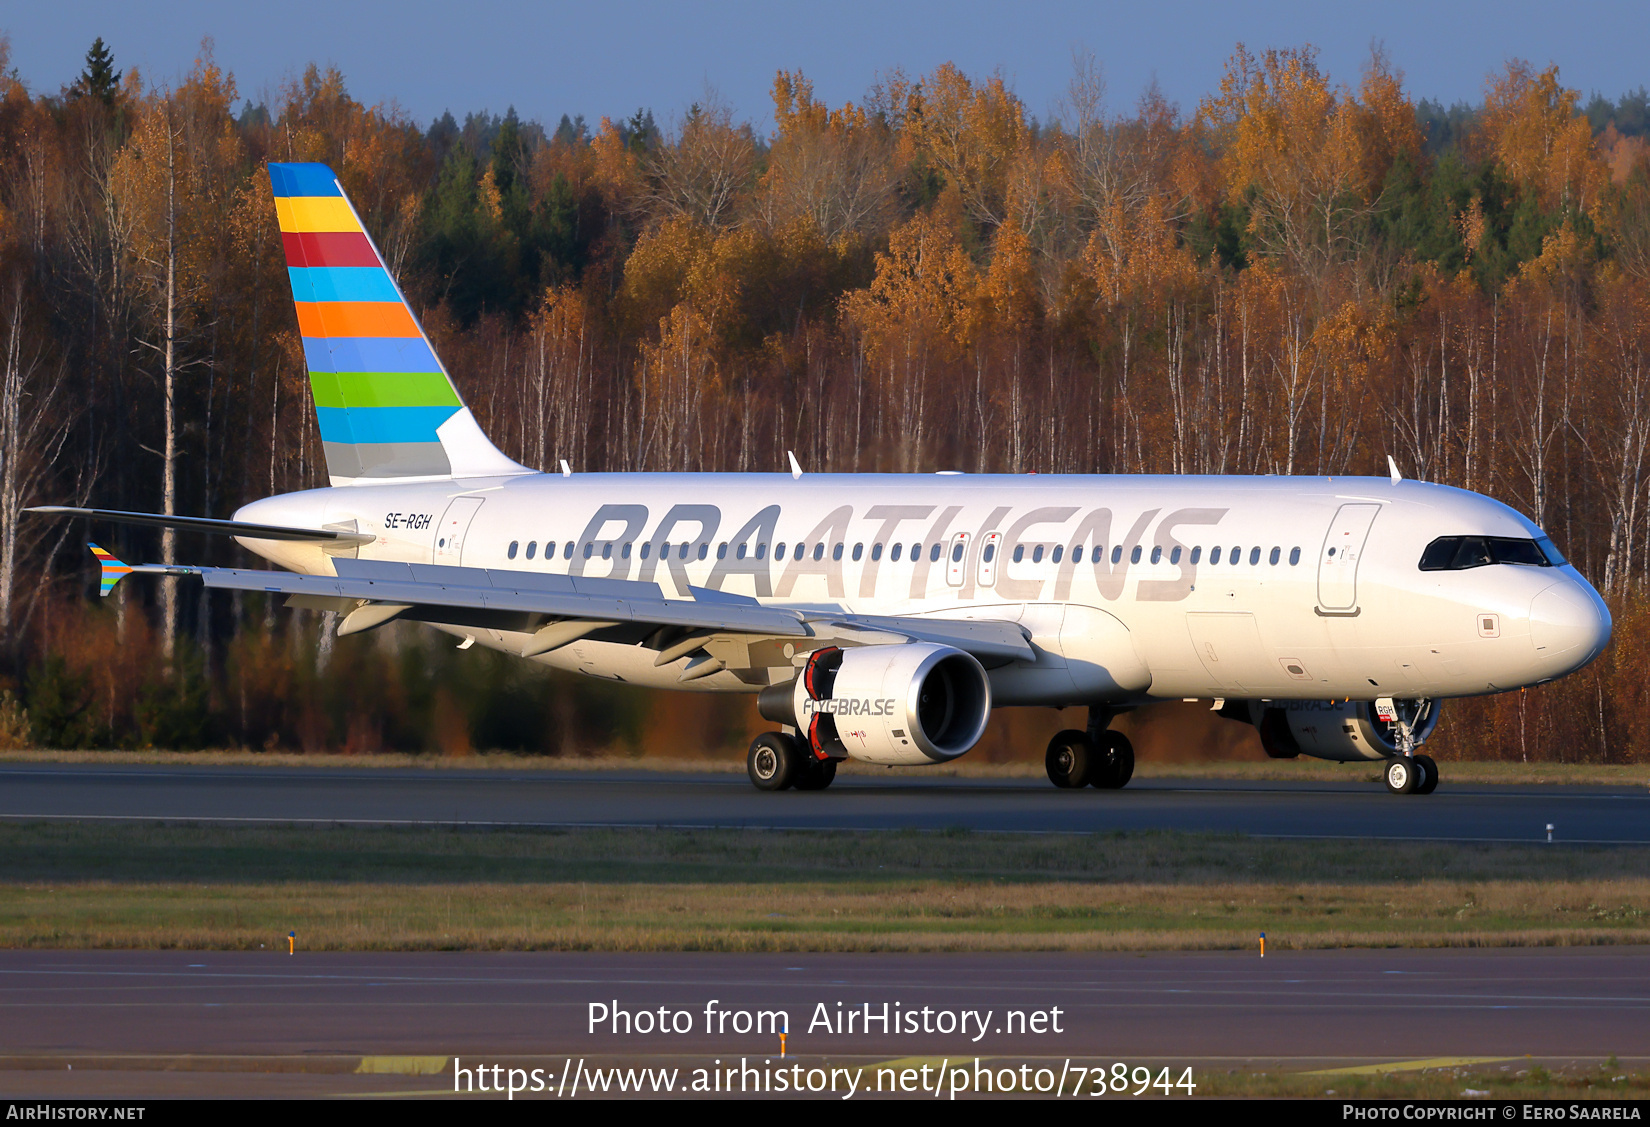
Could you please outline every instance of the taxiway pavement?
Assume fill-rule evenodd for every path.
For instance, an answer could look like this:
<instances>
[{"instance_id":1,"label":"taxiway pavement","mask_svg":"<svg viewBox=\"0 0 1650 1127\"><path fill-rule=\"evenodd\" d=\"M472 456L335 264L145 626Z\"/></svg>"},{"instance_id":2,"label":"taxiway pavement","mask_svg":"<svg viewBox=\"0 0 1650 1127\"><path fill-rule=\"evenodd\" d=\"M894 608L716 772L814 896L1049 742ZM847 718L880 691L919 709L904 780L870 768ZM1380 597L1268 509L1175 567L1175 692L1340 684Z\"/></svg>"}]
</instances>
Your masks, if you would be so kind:
<instances>
[{"instance_id":1,"label":"taxiway pavement","mask_svg":"<svg viewBox=\"0 0 1650 1127\"><path fill-rule=\"evenodd\" d=\"M1528 1068L1530 1061L1599 1063L1614 1054L1624 1067L1641 1068L1650 1051L1650 948L1329 951L1112 954L831 954L373 953L369 954L0 951L0 1085L10 1096L450 1092L453 1061L560 1069L564 1060L708 1063L778 1058L777 1038L727 1029L706 1033L707 1002L724 1012L784 1011L789 1017L789 1053L808 1063L873 1064L899 1058L1117 1061L1134 1064L1311 1071L1393 1062L1476 1062L1476 1068ZM814 1021L867 1005L912 1011L989 1013L983 1034L827 1030ZM686 1012L692 1032L660 1034L590 1027L592 1002L611 1010ZM1053 1013L1041 1033L1007 1031L1008 1011Z\"/></svg>"},{"instance_id":2,"label":"taxiway pavement","mask_svg":"<svg viewBox=\"0 0 1650 1127\"><path fill-rule=\"evenodd\" d=\"M1367 781L1368 769L1348 765L1346 783L1137 780L1121 791L1060 791L1043 780L843 776L826 792L758 793L741 774L646 771L553 771L215 767L16 764L0 767L0 819L111 819L257 823L440 824L543 826L645 826L884 830L966 828L978 831L1094 833L1139 830L1180 830L1290 837L1529 842L1552 840L1562 843L1650 844L1650 789L1623 787L1451 784L1447 778L1431 796L1395 796Z\"/></svg>"}]
</instances>

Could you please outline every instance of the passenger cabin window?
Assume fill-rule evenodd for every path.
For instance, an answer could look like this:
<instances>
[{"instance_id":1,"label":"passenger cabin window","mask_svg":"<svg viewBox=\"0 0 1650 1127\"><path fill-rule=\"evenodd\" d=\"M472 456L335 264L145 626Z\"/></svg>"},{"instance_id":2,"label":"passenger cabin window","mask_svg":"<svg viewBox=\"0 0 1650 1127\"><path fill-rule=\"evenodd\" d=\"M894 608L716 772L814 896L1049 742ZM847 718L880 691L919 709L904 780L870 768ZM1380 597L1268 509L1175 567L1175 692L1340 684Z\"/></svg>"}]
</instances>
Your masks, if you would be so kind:
<instances>
[{"instance_id":1,"label":"passenger cabin window","mask_svg":"<svg viewBox=\"0 0 1650 1127\"><path fill-rule=\"evenodd\" d=\"M1261 555L1261 548L1257 546L1251 549L1249 562L1251 566L1258 565Z\"/></svg>"},{"instance_id":2,"label":"passenger cabin window","mask_svg":"<svg viewBox=\"0 0 1650 1127\"><path fill-rule=\"evenodd\" d=\"M1281 556L1281 547L1274 546L1269 555L1269 561L1270 565L1275 566L1279 564Z\"/></svg>"},{"instance_id":3,"label":"passenger cabin window","mask_svg":"<svg viewBox=\"0 0 1650 1127\"><path fill-rule=\"evenodd\" d=\"M814 547L813 556L815 561L822 560L824 555L824 543L817 543Z\"/></svg>"},{"instance_id":4,"label":"passenger cabin window","mask_svg":"<svg viewBox=\"0 0 1650 1127\"><path fill-rule=\"evenodd\" d=\"M1012 556L1013 562L1018 563L1023 561L1025 550L1024 545L1016 545Z\"/></svg>"},{"instance_id":5,"label":"passenger cabin window","mask_svg":"<svg viewBox=\"0 0 1650 1127\"><path fill-rule=\"evenodd\" d=\"M936 543L930 547L930 562L938 562L942 551L942 544Z\"/></svg>"},{"instance_id":6,"label":"passenger cabin window","mask_svg":"<svg viewBox=\"0 0 1650 1127\"><path fill-rule=\"evenodd\" d=\"M1143 549L1137 544L1132 550L1130 554L1130 562L1137 564L1141 561Z\"/></svg>"},{"instance_id":7,"label":"passenger cabin window","mask_svg":"<svg viewBox=\"0 0 1650 1127\"><path fill-rule=\"evenodd\" d=\"M1039 544L1034 547L1032 557L1034 563L1038 563L1042 562L1044 551L1043 545Z\"/></svg>"},{"instance_id":8,"label":"passenger cabin window","mask_svg":"<svg viewBox=\"0 0 1650 1127\"><path fill-rule=\"evenodd\" d=\"M697 557L700 561L707 559L709 548L708 542L704 542L698 545Z\"/></svg>"},{"instance_id":9,"label":"passenger cabin window","mask_svg":"<svg viewBox=\"0 0 1650 1127\"><path fill-rule=\"evenodd\" d=\"M563 553L563 558L567 560L572 560L575 549L575 542L570 541L566 543Z\"/></svg>"},{"instance_id":10,"label":"passenger cabin window","mask_svg":"<svg viewBox=\"0 0 1650 1127\"><path fill-rule=\"evenodd\" d=\"M880 561L883 554L883 544L877 543L872 546L871 557L872 561Z\"/></svg>"},{"instance_id":11,"label":"passenger cabin window","mask_svg":"<svg viewBox=\"0 0 1650 1127\"><path fill-rule=\"evenodd\" d=\"M890 560L897 563L901 558L903 545L895 542L892 546L890 553Z\"/></svg>"},{"instance_id":12,"label":"passenger cabin window","mask_svg":"<svg viewBox=\"0 0 1650 1127\"><path fill-rule=\"evenodd\" d=\"M1202 550L1201 546L1195 546L1191 552L1189 561L1191 565L1195 566L1200 563L1200 558L1202 554Z\"/></svg>"},{"instance_id":13,"label":"passenger cabin window","mask_svg":"<svg viewBox=\"0 0 1650 1127\"><path fill-rule=\"evenodd\" d=\"M717 558L721 560L726 558L728 546L726 542L723 542L718 545L717 552Z\"/></svg>"},{"instance_id":14,"label":"passenger cabin window","mask_svg":"<svg viewBox=\"0 0 1650 1127\"><path fill-rule=\"evenodd\" d=\"M1112 564L1115 565L1121 562L1122 554L1122 546L1117 546L1113 548L1111 560Z\"/></svg>"},{"instance_id":15,"label":"passenger cabin window","mask_svg":"<svg viewBox=\"0 0 1650 1127\"><path fill-rule=\"evenodd\" d=\"M856 562L861 560L863 553L863 544L857 543L854 546L852 553L852 559Z\"/></svg>"},{"instance_id":16,"label":"passenger cabin window","mask_svg":"<svg viewBox=\"0 0 1650 1127\"><path fill-rule=\"evenodd\" d=\"M1179 564L1182 553L1182 547L1177 545L1170 551L1170 564Z\"/></svg>"},{"instance_id":17,"label":"passenger cabin window","mask_svg":"<svg viewBox=\"0 0 1650 1127\"><path fill-rule=\"evenodd\" d=\"M1297 566L1301 557L1301 550L1298 546L1291 549L1289 560L1290 566Z\"/></svg>"},{"instance_id":18,"label":"passenger cabin window","mask_svg":"<svg viewBox=\"0 0 1650 1127\"><path fill-rule=\"evenodd\" d=\"M517 555L519 542L515 541L512 541L509 546L507 552L507 558L512 560L516 558Z\"/></svg>"},{"instance_id":19,"label":"passenger cabin window","mask_svg":"<svg viewBox=\"0 0 1650 1127\"><path fill-rule=\"evenodd\" d=\"M992 542L988 542L983 550L983 562L988 563L993 562L995 555L996 544Z\"/></svg>"},{"instance_id":20,"label":"passenger cabin window","mask_svg":"<svg viewBox=\"0 0 1650 1127\"><path fill-rule=\"evenodd\" d=\"M1217 565L1221 562L1222 547L1216 546L1211 549L1210 558L1211 565Z\"/></svg>"},{"instance_id":21,"label":"passenger cabin window","mask_svg":"<svg viewBox=\"0 0 1650 1127\"><path fill-rule=\"evenodd\" d=\"M759 542L756 549L756 557L759 561L765 558L767 550L767 546L766 542Z\"/></svg>"},{"instance_id":22,"label":"passenger cabin window","mask_svg":"<svg viewBox=\"0 0 1650 1127\"><path fill-rule=\"evenodd\" d=\"M1051 557L1051 562L1057 564L1061 562L1063 551L1063 545L1055 545Z\"/></svg>"},{"instance_id":23,"label":"passenger cabin window","mask_svg":"<svg viewBox=\"0 0 1650 1127\"><path fill-rule=\"evenodd\" d=\"M537 546L537 541L530 541L526 550L526 558L529 560L534 560Z\"/></svg>"},{"instance_id":24,"label":"passenger cabin window","mask_svg":"<svg viewBox=\"0 0 1650 1127\"><path fill-rule=\"evenodd\" d=\"M1161 545L1155 545L1152 550L1150 560L1151 564L1157 564L1161 562L1162 558L1163 550Z\"/></svg>"},{"instance_id":25,"label":"passenger cabin window","mask_svg":"<svg viewBox=\"0 0 1650 1127\"><path fill-rule=\"evenodd\" d=\"M844 544L838 543L833 546L832 553L832 557L833 561L839 561L843 558Z\"/></svg>"},{"instance_id":26,"label":"passenger cabin window","mask_svg":"<svg viewBox=\"0 0 1650 1127\"><path fill-rule=\"evenodd\" d=\"M1424 551L1418 567L1423 571L1462 570L1493 564L1509 564L1544 567L1561 566L1566 562L1549 538L1529 539L1506 537L1452 536L1436 538Z\"/></svg>"}]
</instances>

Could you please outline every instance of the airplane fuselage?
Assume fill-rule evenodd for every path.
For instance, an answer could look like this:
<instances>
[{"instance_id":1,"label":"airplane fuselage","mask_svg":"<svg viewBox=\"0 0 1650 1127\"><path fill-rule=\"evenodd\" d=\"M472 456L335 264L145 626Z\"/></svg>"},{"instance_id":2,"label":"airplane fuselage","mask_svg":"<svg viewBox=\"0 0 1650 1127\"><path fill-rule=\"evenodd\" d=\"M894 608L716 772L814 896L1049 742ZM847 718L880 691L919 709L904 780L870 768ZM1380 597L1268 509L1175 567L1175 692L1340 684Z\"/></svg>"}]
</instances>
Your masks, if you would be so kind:
<instances>
[{"instance_id":1,"label":"airplane fuselage","mask_svg":"<svg viewBox=\"0 0 1650 1127\"><path fill-rule=\"evenodd\" d=\"M1010 620L1025 627L1038 657L989 670L994 704L1128 706L1176 698L1303 700L1450 697L1503 691L1552 680L1593 659L1609 638L1610 620L1601 598L1573 567L1562 563L1496 563L1459 569L1421 570L1422 554L1440 537L1491 537L1536 542L1542 530L1502 502L1452 487L1375 478L832 474L632 474L547 475L350 485L273 497L241 508L237 520L348 529L376 537L351 551L366 559L653 581L669 599L699 588L756 598L764 604L862 614ZM659 666L634 627L616 626L534 658L552 666L653 687L752 692L793 674L791 655L781 653L681 685L679 662ZM242 539L243 544L279 565L310 574L330 574L330 556L317 545ZM440 628L502 651L520 653L528 634L447 624Z\"/></svg>"}]
</instances>

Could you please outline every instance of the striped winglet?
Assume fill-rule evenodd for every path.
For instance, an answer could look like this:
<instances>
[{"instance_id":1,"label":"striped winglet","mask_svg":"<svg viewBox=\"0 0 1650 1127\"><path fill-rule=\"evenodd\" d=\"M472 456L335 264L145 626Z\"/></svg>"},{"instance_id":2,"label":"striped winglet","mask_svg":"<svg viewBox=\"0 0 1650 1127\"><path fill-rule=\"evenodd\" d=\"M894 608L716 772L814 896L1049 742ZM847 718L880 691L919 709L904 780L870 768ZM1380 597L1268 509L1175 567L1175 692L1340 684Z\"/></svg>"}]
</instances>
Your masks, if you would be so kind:
<instances>
[{"instance_id":1,"label":"striped winglet","mask_svg":"<svg viewBox=\"0 0 1650 1127\"><path fill-rule=\"evenodd\" d=\"M87 545L98 561L101 570L100 583L100 596L107 597L118 583L134 571L131 566L121 561L94 543Z\"/></svg>"},{"instance_id":2,"label":"striped winglet","mask_svg":"<svg viewBox=\"0 0 1650 1127\"><path fill-rule=\"evenodd\" d=\"M446 475L454 470L437 430L464 406L333 174L327 165L270 163L269 168L285 253L329 474L334 478Z\"/></svg>"}]
</instances>

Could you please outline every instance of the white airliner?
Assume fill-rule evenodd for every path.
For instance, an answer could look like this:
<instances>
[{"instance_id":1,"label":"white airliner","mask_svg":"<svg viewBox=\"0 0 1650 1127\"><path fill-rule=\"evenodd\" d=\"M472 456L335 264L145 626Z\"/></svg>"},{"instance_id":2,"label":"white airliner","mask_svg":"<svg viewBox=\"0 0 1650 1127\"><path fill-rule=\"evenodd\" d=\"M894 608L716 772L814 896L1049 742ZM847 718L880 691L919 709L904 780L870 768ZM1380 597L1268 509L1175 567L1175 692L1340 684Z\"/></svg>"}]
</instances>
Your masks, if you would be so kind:
<instances>
[{"instance_id":1,"label":"white airliner","mask_svg":"<svg viewBox=\"0 0 1650 1127\"><path fill-rule=\"evenodd\" d=\"M287 594L287 605L339 611L341 636L400 619L424 622L461 639L581 674L658 688L751 693L778 730L755 738L746 764L761 789L828 787L843 757L881 764L934 764L960 757L978 742L994 706L1087 706L1087 730L1060 732L1047 748L1048 777L1059 787L1122 787L1133 773L1133 748L1108 724L1122 712L1160 700L1211 699L1221 715L1255 725L1269 756L1383 761L1389 790L1427 794L1438 782L1437 764L1416 749L1436 727L1442 698L1502 692L1551 681L1589 663L1610 640L1611 620L1603 600L1534 523L1502 503L1461 489L1385 477L1046 476L803 473L736 474L542 474L512 462L489 443L446 375L330 170L318 164L270 166L332 485L246 504L231 521L61 508L38 510L232 534L244 547L290 571L122 564L103 553L105 595L127 571L198 576L210 587Z\"/></svg>"}]
</instances>

